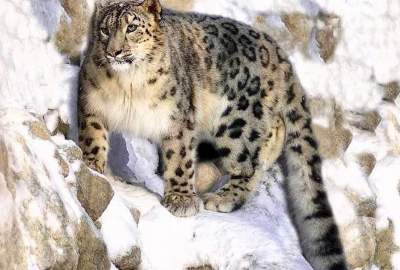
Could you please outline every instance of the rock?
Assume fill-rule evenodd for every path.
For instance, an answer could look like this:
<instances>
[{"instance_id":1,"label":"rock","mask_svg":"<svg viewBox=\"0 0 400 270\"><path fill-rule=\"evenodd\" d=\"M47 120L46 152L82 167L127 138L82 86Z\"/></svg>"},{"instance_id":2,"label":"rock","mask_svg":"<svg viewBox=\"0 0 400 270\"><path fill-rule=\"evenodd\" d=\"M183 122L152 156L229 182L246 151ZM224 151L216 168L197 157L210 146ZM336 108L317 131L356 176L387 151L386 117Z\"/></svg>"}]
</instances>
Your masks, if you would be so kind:
<instances>
[{"instance_id":1,"label":"rock","mask_svg":"<svg viewBox=\"0 0 400 270\"><path fill-rule=\"evenodd\" d=\"M84 218L80 223L77 237L78 241L79 251L79 258L78 265L77 269L82 270L109 270L111 266L110 259L109 261L108 256L107 249L100 235L96 230L95 227L88 222ZM68 269L67 267L62 269Z\"/></svg>"},{"instance_id":2,"label":"rock","mask_svg":"<svg viewBox=\"0 0 400 270\"><path fill-rule=\"evenodd\" d=\"M341 236L343 243L348 264L353 269L359 267L367 267L372 263L372 259L374 255L376 246L375 233L375 218L361 218L356 220L341 228Z\"/></svg>"},{"instance_id":3,"label":"rock","mask_svg":"<svg viewBox=\"0 0 400 270\"><path fill-rule=\"evenodd\" d=\"M63 145L61 146L61 150L64 152L67 159L69 163L71 163L77 160L82 160L83 158L83 154L81 150L77 145L73 144L69 144L67 145Z\"/></svg>"},{"instance_id":4,"label":"rock","mask_svg":"<svg viewBox=\"0 0 400 270\"><path fill-rule=\"evenodd\" d=\"M386 123L384 131L385 137L387 141L390 148L389 153L392 155L396 156L400 156L400 122L396 116L395 112L390 112L386 114L385 125Z\"/></svg>"},{"instance_id":5,"label":"rock","mask_svg":"<svg viewBox=\"0 0 400 270\"><path fill-rule=\"evenodd\" d=\"M0 229L0 269L12 269L12 267L19 269L28 269L27 255L28 251L24 246L25 244L22 237L21 227L17 226L18 220L15 209L17 207L14 202L15 192L15 184L14 180L18 180L13 177L13 173L10 168L9 149L0 133L0 193L2 197L2 212L3 217Z\"/></svg>"},{"instance_id":6,"label":"rock","mask_svg":"<svg viewBox=\"0 0 400 270\"><path fill-rule=\"evenodd\" d=\"M141 213L140 212L138 209L129 209L131 213L131 214L134 219L137 225L139 222Z\"/></svg>"},{"instance_id":7,"label":"rock","mask_svg":"<svg viewBox=\"0 0 400 270\"><path fill-rule=\"evenodd\" d=\"M61 170L61 174L65 177L67 177L69 174L69 166L68 164L60 154L57 150L55 153L55 157L57 160Z\"/></svg>"},{"instance_id":8,"label":"rock","mask_svg":"<svg viewBox=\"0 0 400 270\"><path fill-rule=\"evenodd\" d=\"M310 98L309 101L309 108L311 113L313 117L322 117L326 118L328 122L333 123L335 122L334 115L335 117L335 110L336 104L335 100L331 99L314 98Z\"/></svg>"},{"instance_id":9,"label":"rock","mask_svg":"<svg viewBox=\"0 0 400 270\"><path fill-rule=\"evenodd\" d=\"M101 222L97 220L94 222L94 223L97 229L101 230L102 226Z\"/></svg>"},{"instance_id":10,"label":"rock","mask_svg":"<svg viewBox=\"0 0 400 270\"><path fill-rule=\"evenodd\" d=\"M280 47L282 47L284 51L289 52L294 50L295 48L300 47L305 55L308 55L307 50L307 43L304 43L305 40L299 34L297 39L294 34L292 34L288 28L284 23L282 18L276 15L262 15L257 16L253 26L260 31L267 33L278 43ZM285 14L287 15L287 22L290 28L293 20L289 14ZM282 22L278 25L269 23L270 20L278 20Z\"/></svg>"},{"instance_id":11,"label":"rock","mask_svg":"<svg viewBox=\"0 0 400 270\"><path fill-rule=\"evenodd\" d=\"M54 131L53 131L51 135L61 134L65 136L63 137L67 137L68 136L69 128L69 124L64 122L61 118L62 117L58 117L57 121L57 125Z\"/></svg>"},{"instance_id":12,"label":"rock","mask_svg":"<svg viewBox=\"0 0 400 270\"><path fill-rule=\"evenodd\" d=\"M400 179L397 187L397 190L400 196Z\"/></svg>"},{"instance_id":13,"label":"rock","mask_svg":"<svg viewBox=\"0 0 400 270\"><path fill-rule=\"evenodd\" d=\"M352 141L353 135L349 130L343 127L343 113L340 107L336 105L333 100L327 100L316 98L312 98L309 103L310 111L316 124L313 124L313 130L319 142L319 149L322 157L326 159L338 158L344 153ZM318 122L322 122L319 125Z\"/></svg>"},{"instance_id":14,"label":"rock","mask_svg":"<svg viewBox=\"0 0 400 270\"><path fill-rule=\"evenodd\" d=\"M280 19L284 27L281 27L277 21L277 15L271 14L257 17L254 26L259 29L266 32L273 37L284 50L288 52L292 51L297 48L299 48L302 54L309 58L311 52L317 51L316 52L324 62L329 62L333 56L341 35L341 26L340 17L333 14L328 14L321 12L316 16L311 16L307 14L298 12L293 12L291 13L285 13L280 15ZM266 22L269 20L275 22L270 24Z\"/></svg>"},{"instance_id":15,"label":"rock","mask_svg":"<svg viewBox=\"0 0 400 270\"><path fill-rule=\"evenodd\" d=\"M341 158L342 156L349 146L353 139L353 134L344 124L344 113L340 106L337 105L335 101L331 99L311 98L309 102L309 106L313 119L313 130L319 143L319 148L321 155L324 159L332 159Z\"/></svg>"},{"instance_id":16,"label":"rock","mask_svg":"<svg viewBox=\"0 0 400 270\"><path fill-rule=\"evenodd\" d=\"M387 84L383 85L384 89L384 93L383 100L386 101L390 102L394 102L399 95L400 93L400 87L398 82L394 81Z\"/></svg>"},{"instance_id":17,"label":"rock","mask_svg":"<svg viewBox=\"0 0 400 270\"><path fill-rule=\"evenodd\" d=\"M107 207L111 200L114 194L113 190L111 186L106 179L97 174L92 172L89 168L84 165L82 165L77 175L77 197L81 204L93 221L95 221L100 217Z\"/></svg>"},{"instance_id":18,"label":"rock","mask_svg":"<svg viewBox=\"0 0 400 270\"><path fill-rule=\"evenodd\" d=\"M67 55L70 59L72 63L79 65L80 59L81 49L83 42L86 37L88 30L90 18L87 2L86 0L60 0L60 2L65 11L68 16L62 15L57 31L54 38L54 42L56 46L60 52Z\"/></svg>"},{"instance_id":19,"label":"rock","mask_svg":"<svg viewBox=\"0 0 400 270\"><path fill-rule=\"evenodd\" d=\"M394 242L395 237L394 234L394 225L390 219L388 226L386 229L377 230L376 249L375 255L373 259L375 264L379 267L380 270L390 270L395 269L392 264L392 256L394 252L399 252L400 248Z\"/></svg>"},{"instance_id":20,"label":"rock","mask_svg":"<svg viewBox=\"0 0 400 270\"><path fill-rule=\"evenodd\" d=\"M129 253L121 257L114 260L112 261L119 270L136 270L141 261L141 252L139 248L138 247L134 247Z\"/></svg>"},{"instance_id":21,"label":"rock","mask_svg":"<svg viewBox=\"0 0 400 270\"><path fill-rule=\"evenodd\" d=\"M185 270L214 270L211 265L205 265L201 266L193 267L189 267Z\"/></svg>"},{"instance_id":22,"label":"rock","mask_svg":"<svg viewBox=\"0 0 400 270\"><path fill-rule=\"evenodd\" d=\"M357 156L359 164L367 176L369 176L372 172L373 168L374 168L376 163L376 159L374 155L370 153L362 153Z\"/></svg>"},{"instance_id":23,"label":"rock","mask_svg":"<svg viewBox=\"0 0 400 270\"><path fill-rule=\"evenodd\" d=\"M21 111L0 111L0 188L2 219L0 223L0 269L45 269L62 270L66 269L77 270L109 270L111 266L107 248L102 235L79 203L73 186L68 183L76 180L73 176L66 180L70 170L74 170L69 161L76 162L74 157L64 158L69 151L75 157L77 152L72 142L66 142L61 148L42 134L48 134L43 122L29 114ZM99 215L106 201L113 196L113 192L107 181L91 172L86 166L82 165L76 175L79 186L79 193L89 192L80 195L92 216ZM97 200L93 199L97 195Z\"/></svg>"},{"instance_id":24,"label":"rock","mask_svg":"<svg viewBox=\"0 0 400 270\"><path fill-rule=\"evenodd\" d=\"M357 205L357 212L359 216L368 217L375 217L375 212L377 208L376 200L374 199L368 199L360 201Z\"/></svg>"},{"instance_id":25,"label":"rock","mask_svg":"<svg viewBox=\"0 0 400 270\"><path fill-rule=\"evenodd\" d=\"M42 152L47 145L51 150L54 145L49 141L44 124L27 113L4 112L0 113L0 190L2 219L0 223L0 269L77 269L79 257L79 249L76 243L76 234L79 217L84 212L78 213L73 211L78 205L73 206L74 201L71 194L63 181L63 176L55 169L58 165L57 161L51 153L48 157Z\"/></svg>"},{"instance_id":26,"label":"rock","mask_svg":"<svg viewBox=\"0 0 400 270\"><path fill-rule=\"evenodd\" d=\"M302 13L294 12L296 13L285 14L281 15L282 22L283 22L288 30L292 35L297 43L302 44L307 44L309 40L311 32L312 27L313 25L312 18Z\"/></svg>"},{"instance_id":27,"label":"rock","mask_svg":"<svg viewBox=\"0 0 400 270\"><path fill-rule=\"evenodd\" d=\"M371 111L367 112L361 112L363 113L355 112L349 112L346 116L347 119L350 125L351 125L358 129L365 131L374 132L377 127L381 121L381 117L377 111Z\"/></svg>"},{"instance_id":28,"label":"rock","mask_svg":"<svg viewBox=\"0 0 400 270\"><path fill-rule=\"evenodd\" d=\"M356 210L358 218L359 217L367 217L374 218L377 207L377 205L376 198L370 197L362 197L356 193L348 191L344 192L348 198L349 198Z\"/></svg>"},{"instance_id":29,"label":"rock","mask_svg":"<svg viewBox=\"0 0 400 270\"><path fill-rule=\"evenodd\" d=\"M320 56L325 62L329 62L332 58L340 38L341 30L341 23L340 19L337 15L331 14L320 13L317 18L316 28L315 33L315 39L317 43L318 51Z\"/></svg>"},{"instance_id":30,"label":"rock","mask_svg":"<svg viewBox=\"0 0 400 270\"><path fill-rule=\"evenodd\" d=\"M36 137L45 140L49 140L51 137L49 132L47 129L46 125L42 122L38 121L33 121L35 122L28 122L30 132Z\"/></svg>"},{"instance_id":31,"label":"rock","mask_svg":"<svg viewBox=\"0 0 400 270\"><path fill-rule=\"evenodd\" d=\"M347 148L352 140L352 136L351 132L346 129L339 127L335 128L335 127L324 128L317 125L313 125L313 130L317 139L319 143L319 149L322 157L326 159L336 158L340 157Z\"/></svg>"},{"instance_id":32,"label":"rock","mask_svg":"<svg viewBox=\"0 0 400 270\"><path fill-rule=\"evenodd\" d=\"M160 1L162 5L162 6L168 8L176 10L184 11L188 11L191 10L194 4L194 1L192 0L184 0L186 1L178 0L162 0Z\"/></svg>"}]
</instances>

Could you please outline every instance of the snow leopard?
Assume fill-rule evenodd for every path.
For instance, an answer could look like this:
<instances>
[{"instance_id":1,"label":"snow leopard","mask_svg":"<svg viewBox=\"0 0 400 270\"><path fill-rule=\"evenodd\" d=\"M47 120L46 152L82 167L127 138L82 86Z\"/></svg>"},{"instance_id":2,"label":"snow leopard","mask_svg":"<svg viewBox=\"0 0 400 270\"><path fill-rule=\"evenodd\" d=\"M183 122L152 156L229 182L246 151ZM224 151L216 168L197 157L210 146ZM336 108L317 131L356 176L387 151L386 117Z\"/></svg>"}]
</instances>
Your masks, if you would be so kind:
<instances>
[{"instance_id":1,"label":"snow leopard","mask_svg":"<svg viewBox=\"0 0 400 270\"><path fill-rule=\"evenodd\" d=\"M162 164L160 171L165 184L165 189L162 204L174 215L180 217L193 216L202 209L227 213L239 209L255 189L263 173L279 158L285 165L288 207L299 236L299 241L305 257L316 270L339 270L347 269L345 257L338 230L321 175L321 159L318 149L318 143L313 132L311 115L305 93L288 58L279 45L269 35L243 23L225 17L169 10L162 7L158 0L106 0L96 4L89 35L89 43L80 73L79 108L79 143L88 166L102 174L107 164L107 155L109 147L109 132L116 131L147 139L159 147ZM196 165L206 157L213 160L223 172L230 176L230 180L217 191L200 194L195 189Z\"/></svg>"}]
</instances>

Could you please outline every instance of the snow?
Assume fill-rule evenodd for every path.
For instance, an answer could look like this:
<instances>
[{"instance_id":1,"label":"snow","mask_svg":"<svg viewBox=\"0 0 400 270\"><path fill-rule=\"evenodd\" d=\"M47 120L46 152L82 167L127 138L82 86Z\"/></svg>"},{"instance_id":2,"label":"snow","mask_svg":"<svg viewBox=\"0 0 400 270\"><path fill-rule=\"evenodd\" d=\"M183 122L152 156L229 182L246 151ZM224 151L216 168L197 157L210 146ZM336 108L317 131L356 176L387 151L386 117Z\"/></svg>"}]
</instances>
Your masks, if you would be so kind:
<instances>
[{"instance_id":1,"label":"snow","mask_svg":"<svg viewBox=\"0 0 400 270\"><path fill-rule=\"evenodd\" d=\"M178 218L173 216L154 199L152 207L148 207L148 196L139 196L131 197L131 194L125 194L122 183L113 187L119 195L130 200L142 213L138 227L143 257L142 269L181 269L196 264L200 265L208 263L221 269L311 269L307 262L301 257L296 235L285 212L286 206L280 185L282 184L282 177L276 168L269 172L265 181L255 196L247 203L245 207L229 215L205 211L194 217L188 218ZM173 253L165 251L173 248ZM147 203L140 203L143 199Z\"/></svg>"},{"instance_id":2,"label":"snow","mask_svg":"<svg viewBox=\"0 0 400 270\"><path fill-rule=\"evenodd\" d=\"M290 58L307 93L314 97L332 98L347 111L358 110L377 110L384 119L374 134L358 133L352 129L354 137L344 156L340 158L324 161L323 172L330 192L329 196L340 224L350 224L356 217L356 212L343 190L352 191L364 198L376 196L378 205L377 216L379 228L387 228L389 218L395 226L395 243L400 246L400 221L398 213L400 168L399 145L400 138L393 121L389 121L390 117L400 120L399 104L382 104L382 85L400 78L400 2L396 0L364 1L292 0L286 1L238 0L197 0L193 10L227 16L251 24L259 14L267 16L267 22L278 27L285 27L278 15L283 12L303 12L313 17L322 11L340 15L343 34L331 63L324 63L317 57L307 57L295 50L290 53ZM188 265L209 263L222 269L311 269L301 256L294 229L285 210L285 202L281 187L282 181L279 170L273 169L267 173L255 196L240 210L231 214L222 214L203 211L196 217L184 219L173 217L159 203L163 190L162 180L154 173L157 166L157 150L148 141L122 135L113 135L110 166L113 173L132 183L141 183L152 192L138 186L110 180L116 193L110 204L100 220L102 224L101 232L113 259L135 245L141 245L143 262L142 270L155 270L182 269ZM76 87L78 68L69 64L66 58L58 53L52 41L60 17L64 12L58 0L3 0L0 12L0 109L12 108L25 110L44 117L49 130L54 130L58 116L71 125L72 133L76 132ZM74 181L73 173L69 174L67 184L57 170L56 160L47 158L54 155L54 145L38 140L30 140L30 151L36 155L36 162L47 169L55 189L72 217L79 218L82 212L76 200L69 192L66 185ZM356 162L356 155L363 152L371 152L377 157L377 164L371 176L367 177ZM0 222L0 227L10 226L5 219L12 211L8 194L3 194L4 187L0 186L3 201ZM0 112L0 126L10 131L20 116L16 111L13 119L3 119ZM138 227L129 211L132 207L139 209L142 214ZM30 213L35 217L42 215L40 205L31 204ZM400 252L391 257L394 265L400 267ZM59 145L67 143L63 138L53 136L52 141ZM55 229L60 225L50 216L48 225ZM76 171L81 164L77 162L70 167ZM29 269L37 269L33 258ZM14 164L16 170L23 165L22 161ZM88 1L92 10L94 1Z\"/></svg>"},{"instance_id":3,"label":"snow","mask_svg":"<svg viewBox=\"0 0 400 270\"><path fill-rule=\"evenodd\" d=\"M208 263L221 269L246 269L247 264L252 269L311 269L307 262L300 256L301 252L297 242L297 237L285 210L286 205L281 185L283 180L282 176L276 167L267 173L263 183L252 199L241 209L229 215L205 211L194 217L188 218L177 218L170 214L160 203L160 195L150 193L142 187L129 185L115 180L111 182L115 192L124 202L128 207L138 209L141 213L138 229L139 241L141 245L143 263L140 269L161 269L165 270L180 269L197 264L200 265ZM143 169L142 174L154 175L154 170L144 171ZM256 241L250 240L256 236Z\"/></svg>"},{"instance_id":4,"label":"snow","mask_svg":"<svg viewBox=\"0 0 400 270\"><path fill-rule=\"evenodd\" d=\"M400 188L399 182L400 176L400 159L389 156L380 161L377 165L370 178L370 181L377 195L377 199L378 209L376 214L377 222L377 227L383 229L387 228L389 220L394 223L394 243L398 245L400 244L400 217L398 207L400 204L400 196L399 198ZM397 250L392 257L392 264L396 266L396 269L400 269L400 251Z\"/></svg>"},{"instance_id":5,"label":"snow","mask_svg":"<svg viewBox=\"0 0 400 270\"><path fill-rule=\"evenodd\" d=\"M387 157L379 161L369 179L373 189L377 196L378 209L376 215L378 228L386 228L390 219L393 223L395 228L397 228L394 241L399 244L400 242L400 233L398 230L400 223L400 217L398 208L400 201L399 193L400 165L400 159L392 156L387 156Z\"/></svg>"},{"instance_id":6,"label":"snow","mask_svg":"<svg viewBox=\"0 0 400 270\"><path fill-rule=\"evenodd\" d=\"M110 203L105 211L102 215L99 220L101 224L101 231L104 240L107 246L108 251L111 259L115 259L124 254L128 254L132 248L138 245L136 238L138 234L137 225L132 215L129 210L121 200L118 195L114 195Z\"/></svg>"},{"instance_id":7,"label":"snow","mask_svg":"<svg viewBox=\"0 0 400 270\"><path fill-rule=\"evenodd\" d=\"M3 0L0 12L0 34L2 38L0 44L0 75L1 79L0 84L0 108L9 107L24 109L42 115L46 113L48 109L56 109L61 108L62 118L67 119L73 119L72 105L77 102L71 102L76 96L76 81L78 68L66 64L65 58L58 53L51 39L63 11L58 0ZM67 107L63 106L68 103Z\"/></svg>"}]
</instances>

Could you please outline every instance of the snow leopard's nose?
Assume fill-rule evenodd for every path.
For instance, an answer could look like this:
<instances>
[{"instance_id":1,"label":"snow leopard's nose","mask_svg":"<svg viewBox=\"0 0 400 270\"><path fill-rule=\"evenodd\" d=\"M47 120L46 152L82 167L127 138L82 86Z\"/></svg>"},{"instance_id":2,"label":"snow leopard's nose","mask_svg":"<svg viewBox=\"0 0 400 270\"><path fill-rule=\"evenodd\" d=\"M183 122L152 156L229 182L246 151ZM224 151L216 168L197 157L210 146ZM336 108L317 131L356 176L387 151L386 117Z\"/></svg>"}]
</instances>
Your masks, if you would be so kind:
<instances>
[{"instance_id":1,"label":"snow leopard's nose","mask_svg":"<svg viewBox=\"0 0 400 270\"><path fill-rule=\"evenodd\" d=\"M115 50L107 52L107 57L112 58L119 58L121 55L122 54L122 50Z\"/></svg>"}]
</instances>

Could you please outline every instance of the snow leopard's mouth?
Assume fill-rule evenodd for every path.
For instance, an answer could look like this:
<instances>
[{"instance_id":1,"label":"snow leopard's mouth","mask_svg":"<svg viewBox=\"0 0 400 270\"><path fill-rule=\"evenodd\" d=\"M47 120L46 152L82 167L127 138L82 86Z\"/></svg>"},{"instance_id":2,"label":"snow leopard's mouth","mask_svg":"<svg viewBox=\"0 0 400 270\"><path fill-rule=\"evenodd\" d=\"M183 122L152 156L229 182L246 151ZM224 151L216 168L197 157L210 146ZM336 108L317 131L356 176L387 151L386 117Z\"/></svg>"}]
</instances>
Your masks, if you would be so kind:
<instances>
[{"instance_id":1,"label":"snow leopard's mouth","mask_svg":"<svg viewBox=\"0 0 400 270\"><path fill-rule=\"evenodd\" d=\"M124 71L130 68L131 64L134 62L135 58L136 57L131 56L123 59L119 59L113 58L115 59L109 59L109 63L112 68L117 71Z\"/></svg>"},{"instance_id":2,"label":"snow leopard's mouth","mask_svg":"<svg viewBox=\"0 0 400 270\"><path fill-rule=\"evenodd\" d=\"M132 64L134 62L135 58L134 56L128 56L130 57L119 58L109 59L109 63L112 64Z\"/></svg>"}]
</instances>

